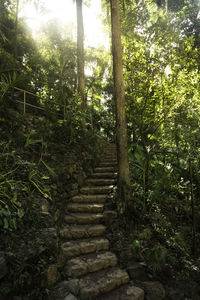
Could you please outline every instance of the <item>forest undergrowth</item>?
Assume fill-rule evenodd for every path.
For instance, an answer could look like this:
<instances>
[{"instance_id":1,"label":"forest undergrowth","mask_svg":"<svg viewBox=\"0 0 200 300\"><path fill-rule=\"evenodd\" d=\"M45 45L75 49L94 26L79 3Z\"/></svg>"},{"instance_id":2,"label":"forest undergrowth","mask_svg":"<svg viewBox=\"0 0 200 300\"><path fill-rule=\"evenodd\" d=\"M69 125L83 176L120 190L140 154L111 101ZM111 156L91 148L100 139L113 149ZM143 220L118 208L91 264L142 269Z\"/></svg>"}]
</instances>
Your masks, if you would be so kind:
<instances>
[{"instance_id":1,"label":"forest undergrowth","mask_svg":"<svg viewBox=\"0 0 200 300\"><path fill-rule=\"evenodd\" d=\"M167 184L165 177L165 184L162 182L159 188L160 195L159 199L155 199L154 193L159 193L156 189L148 194L151 199L144 204L144 192L136 174L136 169L132 170L134 177L132 185L132 195L130 205L127 213L123 214L118 213L118 218L110 226L110 230L107 237L110 239L113 251L117 254L121 265L129 270L129 268L132 264L137 263L143 267L142 275L136 276L135 281L142 288L144 282L149 280L163 283L166 293L166 299L170 300L183 299L200 299L200 291L199 287L200 279L199 240L200 227L196 222L195 235L193 231L192 209L187 199L183 202L182 192L181 188L172 191L167 190L167 197L161 196L161 187L165 193L166 191L165 185ZM117 210L118 205L117 198L117 192L115 192L109 203L109 208ZM195 219L199 221L199 210L195 214ZM176 205L172 202L173 196ZM187 183L182 188L187 188ZM188 189L188 195L191 189ZM178 195L181 198L177 199ZM160 177L159 181L163 179ZM183 182L182 178L179 179Z\"/></svg>"},{"instance_id":2,"label":"forest undergrowth","mask_svg":"<svg viewBox=\"0 0 200 300\"><path fill-rule=\"evenodd\" d=\"M47 282L47 270L58 263L59 257L59 239L58 232L64 207L71 196L77 193L79 188L96 163L100 158L102 143L100 137L89 130L82 131L81 126L76 132L76 136L70 137L65 123L54 122L46 117L28 114L22 115L16 110L11 109L12 119L8 118L11 114L7 113L7 119L1 116L0 143L0 249L1 256L0 287L0 299L48 299L49 288L60 278L60 270L56 269L54 278L55 282Z\"/></svg>"}]
</instances>

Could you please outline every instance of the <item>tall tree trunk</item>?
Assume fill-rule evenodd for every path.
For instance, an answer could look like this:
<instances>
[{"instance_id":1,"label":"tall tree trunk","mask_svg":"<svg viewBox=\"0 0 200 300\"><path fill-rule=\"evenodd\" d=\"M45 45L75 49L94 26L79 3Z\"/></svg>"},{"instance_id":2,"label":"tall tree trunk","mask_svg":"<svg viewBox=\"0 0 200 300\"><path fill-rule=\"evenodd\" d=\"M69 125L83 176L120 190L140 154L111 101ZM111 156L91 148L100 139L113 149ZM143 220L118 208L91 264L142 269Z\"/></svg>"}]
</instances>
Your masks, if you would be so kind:
<instances>
[{"instance_id":1,"label":"tall tree trunk","mask_svg":"<svg viewBox=\"0 0 200 300\"><path fill-rule=\"evenodd\" d=\"M130 182L129 167L128 158L127 135L127 128L125 110L125 93L123 77L122 51L121 36L120 11L119 3L118 0L110 0L111 6L111 13L112 35L112 42L113 64L114 88L114 92L116 111L116 133L117 147L118 169L118 183L119 199L122 204L122 210L127 209L130 197Z\"/></svg>"},{"instance_id":2,"label":"tall tree trunk","mask_svg":"<svg viewBox=\"0 0 200 300\"><path fill-rule=\"evenodd\" d=\"M196 216L195 203L195 199L193 183L193 174L191 158L189 158L189 165L190 183L191 204L192 218L192 253L195 258L196 255Z\"/></svg>"},{"instance_id":3,"label":"tall tree trunk","mask_svg":"<svg viewBox=\"0 0 200 300\"><path fill-rule=\"evenodd\" d=\"M17 59L17 42L18 30L18 26L19 10L19 0L16 0L16 6L15 19L14 32L15 30L14 35L14 52L13 54L15 59Z\"/></svg>"},{"instance_id":4,"label":"tall tree trunk","mask_svg":"<svg viewBox=\"0 0 200 300\"><path fill-rule=\"evenodd\" d=\"M168 14L168 0L165 0L165 9Z\"/></svg>"},{"instance_id":5,"label":"tall tree trunk","mask_svg":"<svg viewBox=\"0 0 200 300\"><path fill-rule=\"evenodd\" d=\"M85 92L84 93L85 88L84 77L84 30L83 23L82 4L82 0L76 0L77 18L77 67L78 87L78 94L81 100L81 109L83 113L84 113L86 105ZM82 122L83 120L83 125L85 125L85 119L83 116Z\"/></svg>"},{"instance_id":6,"label":"tall tree trunk","mask_svg":"<svg viewBox=\"0 0 200 300\"><path fill-rule=\"evenodd\" d=\"M122 4L123 6L123 11L125 17L126 8L126 5L125 0L123 0Z\"/></svg>"}]
</instances>

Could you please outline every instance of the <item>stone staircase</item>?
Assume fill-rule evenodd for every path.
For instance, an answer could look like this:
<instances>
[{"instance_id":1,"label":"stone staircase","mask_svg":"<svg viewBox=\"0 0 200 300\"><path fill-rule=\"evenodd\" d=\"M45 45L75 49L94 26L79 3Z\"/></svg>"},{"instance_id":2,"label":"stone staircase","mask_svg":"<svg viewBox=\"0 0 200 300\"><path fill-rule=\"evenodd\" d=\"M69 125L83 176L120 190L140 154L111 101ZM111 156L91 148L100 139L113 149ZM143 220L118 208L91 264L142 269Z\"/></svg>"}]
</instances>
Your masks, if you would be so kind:
<instances>
[{"instance_id":1,"label":"stone staircase","mask_svg":"<svg viewBox=\"0 0 200 300\"><path fill-rule=\"evenodd\" d=\"M117 258L115 254L109 251L109 241L105 237L106 228L104 224L104 204L108 197L109 192L111 192L116 182L117 175L116 170L116 149L115 145L111 144L106 147L103 161L94 169L94 173L86 180L85 185L80 191L80 194L72 198L72 202L68 204L66 214L64 218L65 223L60 232L63 242L61 246L63 254L67 262L66 268L69 281L69 288L73 299L85 300L89 300L93 299L98 300L144 300L144 294L143 290L135 286L130 282L128 274L126 270L120 269L117 263Z\"/></svg>"}]
</instances>

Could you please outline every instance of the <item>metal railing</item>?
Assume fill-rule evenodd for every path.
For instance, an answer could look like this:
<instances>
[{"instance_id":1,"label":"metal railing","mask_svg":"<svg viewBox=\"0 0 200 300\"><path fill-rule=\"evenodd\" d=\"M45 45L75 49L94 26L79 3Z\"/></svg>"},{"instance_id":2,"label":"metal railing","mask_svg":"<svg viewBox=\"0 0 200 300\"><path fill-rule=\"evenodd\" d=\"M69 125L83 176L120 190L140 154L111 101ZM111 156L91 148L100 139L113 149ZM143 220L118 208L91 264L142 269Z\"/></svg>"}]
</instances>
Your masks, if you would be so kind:
<instances>
[{"instance_id":1,"label":"metal railing","mask_svg":"<svg viewBox=\"0 0 200 300\"><path fill-rule=\"evenodd\" d=\"M34 105L27 102L27 94L42 100L46 102L48 100L44 98L26 90L16 87L12 87L16 90L23 92L23 101L18 100L14 100L18 103L22 104L23 106L23 113L26 114L27 108L28 107L32 107L32 108L44 111L48 111L47 110L46 108ZM59 108L60 106L63 110L63 114L57 111L56 113L62 118L63 116L63 120L66 120L67 112L67 106L65 105L59 104ZM99 136L100 137L102 138L102 136L100 133ZM99 134L101 130L102 129L99 129ZM55 104L54 102L53 104Z\"/></svg>"},{"instance_id":2,"label":"metal railing","mask_svg":"<svg viewBox=\"0 0 200 300\"><path fill-rule=\"evenodd\" d=\"M16 87L14 87L14 89L19 91L23 92L23 101L17 100L15 101L23 105L23 110L24 114L25 114L27 110L27 106L40 110L46 111L46 109L42 107L31 104L27 102L27 94L35 97L44 101L46 101L48 100L44 98L33 93L23 89ZM58 104L60 105L58 106L63 108L63 115L65 121L66 109L66 105Z\"/></svg>"}]
</instances>

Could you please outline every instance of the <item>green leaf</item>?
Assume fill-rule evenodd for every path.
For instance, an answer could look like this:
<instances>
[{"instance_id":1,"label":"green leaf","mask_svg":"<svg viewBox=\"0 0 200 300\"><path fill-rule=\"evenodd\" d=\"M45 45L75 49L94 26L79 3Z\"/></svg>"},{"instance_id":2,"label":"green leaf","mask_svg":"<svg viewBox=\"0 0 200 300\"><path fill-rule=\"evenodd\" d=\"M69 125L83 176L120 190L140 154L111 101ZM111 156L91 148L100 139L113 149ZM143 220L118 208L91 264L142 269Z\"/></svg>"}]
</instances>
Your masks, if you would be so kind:
<instances>
[{"instance_id":1,"label":"green leaf","mask_svg":"<svg viewBox=\"0 0 200 300\"><path fill-rule=\"evenodd\" d=\"M16 223L16 219L14 218L13 217L10 221L10 227L14 229L18 228L17 227Z\"/></svg>"},{"instance_id":2,"label":"green leaf","mask_svg":"<svg viewBox=\"0 0 200 300\"><path fill-rule=\"evenodd\" d=\"M23 208L19 208L17 212L18 216L20 219L24 217L23 216L25 215L24 209Z\"/></svg>"},{"instance_id":3,"label":"green leaf","mask_svg":"<svg viewBox=\"0 0 200 300\"><path fill-rule=\"evenodd\" d=\"M48 176L42 176L42 179L47 180L51 178Z\"/></svg>"},{"instance_id":4,"label":"green leaf","mask_svg":"<svg viewBox=\"0 0 200 300\"><path fill-rule=\"evenodd\" d=\"M54 179L55 177L56 179L57 175L53 169L49 166L41 159L41 161L47 169Z\"/></svg>"},{"instance_id":5,"label":"green leaf","mask_svg":"<svg viewBox=\"0 0 200 300\"><path fill-rule=\"evenodd\" d=\"M3 219L4 223L4 229L8 229L9 228L9 224L7 218L5 218Z\"/></svg>"},{"instance_id":6,"label":"green leaf","mask_svg":"<svg viewBox=\"0 0 200 300\"><path fill-rule=\"evenodd\" d=\"M17 200L17 192L15 192L11 200L11 202L13 202L16 206L21 207L21 203L18 201Z\"/></svg>"}]
</instances>

